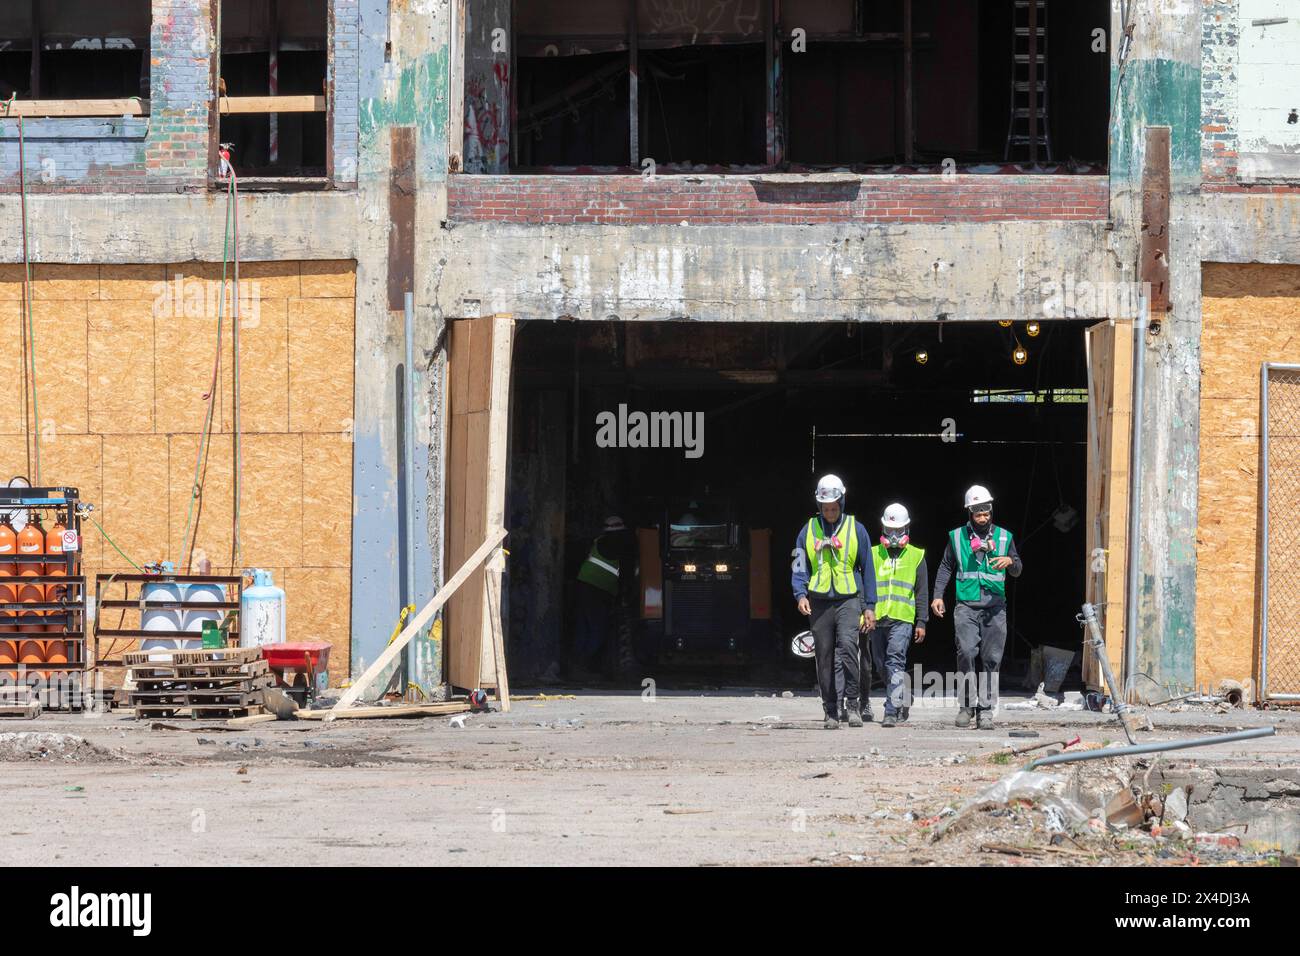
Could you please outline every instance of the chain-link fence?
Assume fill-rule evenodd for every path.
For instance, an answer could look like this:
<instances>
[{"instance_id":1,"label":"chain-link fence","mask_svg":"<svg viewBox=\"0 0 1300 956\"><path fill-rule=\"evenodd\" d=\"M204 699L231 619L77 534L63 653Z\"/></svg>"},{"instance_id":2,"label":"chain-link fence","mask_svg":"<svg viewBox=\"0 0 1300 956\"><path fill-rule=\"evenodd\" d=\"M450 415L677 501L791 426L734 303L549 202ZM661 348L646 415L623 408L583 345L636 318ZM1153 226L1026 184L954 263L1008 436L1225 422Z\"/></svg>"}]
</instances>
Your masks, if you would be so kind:
<instances>
[{"instance_id":1,"label":"chain-link fence","mask_svg":"<svg viewBox=\"0 0 1300 956\"><path fill-rule=\"evenodd\" d=\"M1263 559L1263 600L1261 688L1263 696L1275 699L1300 699L1300 518L1300 365L1267 364L1262 369L1263 435Z\"/></svg>"}]
</instances>

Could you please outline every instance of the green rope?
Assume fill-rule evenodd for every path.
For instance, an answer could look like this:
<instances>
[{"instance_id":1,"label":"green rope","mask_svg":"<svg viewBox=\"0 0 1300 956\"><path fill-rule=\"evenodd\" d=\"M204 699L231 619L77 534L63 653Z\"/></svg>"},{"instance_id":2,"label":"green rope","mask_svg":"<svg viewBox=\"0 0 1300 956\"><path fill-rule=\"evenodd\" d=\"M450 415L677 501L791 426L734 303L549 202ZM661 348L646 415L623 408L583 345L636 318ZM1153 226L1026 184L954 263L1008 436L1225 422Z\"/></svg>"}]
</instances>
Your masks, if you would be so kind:
<instances>
[{"instance_id":1,"label":"green rope","mask_svg":"<svg viewBox=\"0 0 1300 956\"><path fill-rule=\"evenodd\" d=\"M26 303L31 384L32 412L32 432L35 454L35 484L40 487L40 422L37 395L34 326L32 310L31 279L31 270L28 246L27 196L25 178L25 157L20 164L20 169L23 243L24 247L25 285L24 296ZM23 118L20 114L19 119L20 147L20 155L24 153L23 146Z\"/></svg>"},{"instance_id":2,"label":"green rope","mask_svg":"<svg viewBox=\"0 0 1300 956\"><path fill-rule=\"evenodd\" d=\"M195 502L199 495L199 478L210 434L210 429L217 390L220 386L219 372L214 373L203 430L197 456L185 531L182 538L180 558L185 558L187 541L189 540ZM226 268L228 260L232 209L229 189L224 239L221 288L218 303L218 312L216 366L219 371L220 361L226 287ZM190 556L181 563L187 572L192 558L193 542L189 543Z\"/></svg>"},{"instance_id":3,"label":"green rope","mask_svg":"<svg viewBox=\"0 0 1300 956\"><path fill-rule=\"evenodd\" d=\"M82 516L89 519L113 548L137 571L141 573L145 573L143 569L129 558L121 549L106 531L99 522L88 514Z\"/></svg>"}]
</instances>

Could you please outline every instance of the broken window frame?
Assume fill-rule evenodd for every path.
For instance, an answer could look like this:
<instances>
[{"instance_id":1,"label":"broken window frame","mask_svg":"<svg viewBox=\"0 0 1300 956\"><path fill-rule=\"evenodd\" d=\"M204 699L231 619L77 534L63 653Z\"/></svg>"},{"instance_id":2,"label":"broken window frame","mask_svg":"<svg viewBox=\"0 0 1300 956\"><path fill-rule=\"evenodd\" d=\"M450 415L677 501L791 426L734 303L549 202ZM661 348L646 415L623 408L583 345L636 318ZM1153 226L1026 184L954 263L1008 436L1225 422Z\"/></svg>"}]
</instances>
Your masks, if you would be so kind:
<instances>
[{"instance_id":1,"label":"broken window frame","mask_svg":"<svg viewBox=\"0 0 1300 956\"><path fill-rule=\"evenodd\" d=\"M759 169L711 166L706 171L718 175L798 172L791 167L850 166L854 163L808 164L793 162L787 158L787 118L790 111L784 58L789 52L794 26L783 21L782 0L761 0L762 32L766 61L766 161ZM641 37L638 16L640 0L623 0L628 10L626 35L621 46L628 54L629 165L592 171L594 175L643 173L642 164L647 158L642 151L638 83ZM913 0L899 0L903 22L901 33L888 35L902 43L903 109L903 162L910 165L916 161L915 51L919 34L914 30ZM516 0L510 0L508 71L509 78L509 158L505 168L488 174L524 176L574 172L572 166L520 166L518 154L518 82ZM455 59L460 68L460 81L454 85L453 111L460 121L452 124L449 161L449 172L463 172L468 96L466 92L465 49L470 43L468 17L462 1L459 12L453 11L453 31L460 46ZM806 33L806 42L879 43L886 35L863 30L863 0L853 0L853 32ZM1106 52L1112 73L1119 65L1120 37L1125 29L1119 5L1109 5ZM670 165L657 165L655 173L700 173L699 166L679 170ZM1029 160L1014 161L1035 167L1041 158L1036 144L1031 143ZM1107 111L1113 109L1113 88L1106 87ZM1095 175L1109 172L1108 154ZM1030 95L1031 111L1037 97ZM575 38L556 35L558 40Z\"/></svg>"},{"instance_id":2,"label":"broken window frame","mask_svg":"<svg viewBox=\"0 0 1300 956\"><path fill-rule=\"evenodd\" d=\"M327 59L323 94L250 96L228 96L221 92L221 69L223 41L221 16L223 0L209 0L211 26L215 40L210 69L209 176L209 188L215 190L228 188L229 180L221 175L220 121L222 116L243 114L276 116L281 114L324 113L326 123L324 150L325 170L324 176L239 176L239 188L278 191L325 189L334 187L335 174L333 150L334 136L334 85L329 67L333 60L335 24L335 0L323 0L326 26L323 48ZM277 0L266 0L272 22L276 22ZM284 52L278 48L279 35L273 32L269 41L273 53Z\"/></svg>"},{"instance_id":3,"label":"broken window frame","mask_svg":"<svg viewBox=\"0 0 1300 956\"><path fill-rule=\"evenodd\" d=\"M3 102L0 106L0 116L9 117L60 118L115 117L144 117L150 114L150 100L148 96L135 95L104 97L42 98L40 94L42 53L47 51L43 39L40 0L31 0L31 32L26 41L31 53L30 77L32 97ZM82 39L122 40L141 40L141 44L123 48L103 46L100 50L115 49L127 49L140 52L142 56L141 80L150 74L152 16L151 4L146 0L137 0L148 14L148 30L144 37L87 37ZM138 84L138 92L145 92L145 83ZM9 47L8 50L22 52L22 47ZM53 53L64 48L55 47L47 49Z\"/></svg>"}]
</instances>

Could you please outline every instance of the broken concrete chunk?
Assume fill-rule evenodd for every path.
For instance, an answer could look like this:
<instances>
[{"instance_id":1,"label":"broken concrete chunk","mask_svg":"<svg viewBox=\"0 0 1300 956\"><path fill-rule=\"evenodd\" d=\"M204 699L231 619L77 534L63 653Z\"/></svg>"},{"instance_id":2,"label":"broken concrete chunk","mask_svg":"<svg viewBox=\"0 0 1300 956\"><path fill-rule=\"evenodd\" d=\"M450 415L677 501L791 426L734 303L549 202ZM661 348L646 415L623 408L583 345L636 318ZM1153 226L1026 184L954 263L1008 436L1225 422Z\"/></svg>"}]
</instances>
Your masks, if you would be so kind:
<instances>
[{"instance_id":1,"label":"broken concrete chunk","mask_svg":"<svg viewBox=\"0 0 1300 956\"><path fill-rule=\"evenodd\" d=\"M1187 794L1184 788L1180 787L1175 789L1165 798L1164 803L1162 819L1167 824L1186 820L1188 808Z\"/></svg>"}]
</instances>

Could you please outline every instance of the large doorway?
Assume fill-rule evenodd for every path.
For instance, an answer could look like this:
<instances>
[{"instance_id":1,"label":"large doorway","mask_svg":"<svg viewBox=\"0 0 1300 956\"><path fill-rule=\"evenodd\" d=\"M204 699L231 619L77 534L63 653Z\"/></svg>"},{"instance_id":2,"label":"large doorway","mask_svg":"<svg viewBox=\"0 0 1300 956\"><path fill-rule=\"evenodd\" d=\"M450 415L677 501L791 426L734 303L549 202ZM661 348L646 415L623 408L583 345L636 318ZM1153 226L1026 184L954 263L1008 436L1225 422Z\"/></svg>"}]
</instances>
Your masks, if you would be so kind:
<instances>
[{"instance_id":1,"label":"large doorway","mask_svg":"<svg viewBox=\"0 0 1300 956\"><path fill-rule=\"evenodd\" d=\"M519 325L514 361L506 521L510 534L508 658L512 682L523 683L573 670L579 569L608 518L617 516L637 537L633 556L639 580L628 618L640 635L634 666L616 651L605 657L607 679L635 685L648 676L660 686L730 686L791 681L801 674L787 644L803 626L790 593L790 554L797 531L813 512L812 492L818 475L834 471L848 484L848 507L876 538L884 506L900 501L912 512L914 542L925 548L932 580L949 530L963 521L962 494L971 483L985 484L995 495L994 520L1014 532L1026 569L1011 589L1005 680L1012 684L1027 673L1036 647L1080 648L1078 613L1088 573L1089 381L1084 322L1056 320L1039 325L984 323L879 324L530 322ZM694 656L665 633L663 563L692 520L730 539L749 589L742 597L718 587L715 600L697 595L705 621L749 620L747 647L710 646ZM702 421L702 435L685 429L676 447L636 447L635 412L679 414L683 422ZM927 669L947 671L954 666L951 614L931 625L928 638L909 659ZM1079 686L1081 661L1076 657L1065 686Z\"/></svg>"}]
</instances>

